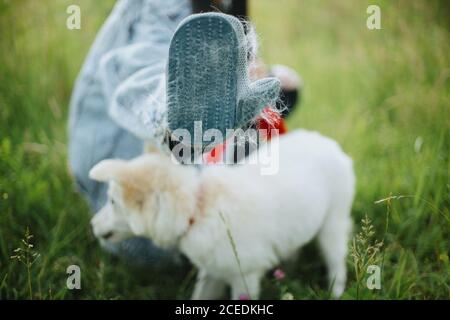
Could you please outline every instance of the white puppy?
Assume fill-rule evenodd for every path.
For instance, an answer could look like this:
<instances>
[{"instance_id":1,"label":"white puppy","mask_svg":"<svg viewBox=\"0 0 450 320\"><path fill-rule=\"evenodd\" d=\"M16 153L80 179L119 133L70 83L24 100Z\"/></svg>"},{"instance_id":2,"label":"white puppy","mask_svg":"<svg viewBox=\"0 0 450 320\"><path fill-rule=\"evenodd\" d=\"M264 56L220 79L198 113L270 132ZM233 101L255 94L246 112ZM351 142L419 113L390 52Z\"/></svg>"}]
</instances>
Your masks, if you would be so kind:
<instances>
[{"instance_id":1,"label":"white puppy","mask_svg":"<svg viewBox=\"0 0 450 320\"><path fill-rule=\"evenodd\" d=\"M146 154L130 161L114 160L103 160L90 171L90 177L95 180L109 182L109 201L91 221L97 237L117 242L133 235L149 237L160 247L177 246L199 269L199 275L193 295L193 299L212 299L221 297L227 284L231 285L232 298L236 299L242 294L249 294L252 299L258 298L260 290L260 280L268 270L296 253L298 249L316 237L325 258L332 292L335 297L340 296L345 288L347 245L351 224L350 212L354 194L355 182L351 159L344 153L336 142L317 133L298 129L279 138L279 171L276 175L264 176L260 174L259 165L246 164L231 166L207 166L200 170L191 166L178 165L162 154ZM259 152L267 152L270 142L260 147Z\"/></svg>"}]
</instances>

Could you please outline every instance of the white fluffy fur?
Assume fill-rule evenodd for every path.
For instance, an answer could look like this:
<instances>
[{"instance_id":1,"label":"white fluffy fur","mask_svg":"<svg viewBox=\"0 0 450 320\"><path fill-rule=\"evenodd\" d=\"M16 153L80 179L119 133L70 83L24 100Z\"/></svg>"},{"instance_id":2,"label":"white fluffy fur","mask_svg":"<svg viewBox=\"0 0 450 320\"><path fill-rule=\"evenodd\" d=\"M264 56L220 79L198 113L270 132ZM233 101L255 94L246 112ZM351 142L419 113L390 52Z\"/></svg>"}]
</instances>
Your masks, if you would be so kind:
<instances>
[{"instance_id":1,"label":"white fluffy fur","mask_svg":"<svg viewBox=\"0 0 450 320\"><path fill-rule=\"evenodd\" d=\"M200 173L196 168L174 164L168 157L160 154L146 154L130 161L106 160L96 165L90 172L91 178L101 181L110 181L109 196L111 200L92 220L94 233L111 241L119 241L132 235L149 236L158 246L177 246L199 269L199 276L193 295L193 299L212 299L221 297L227 284L232 286L232 298L237 299L239 295L249 293L252 299L258 298L261 277L282 260L294 255L298 249L316 237L326 261L332 293L338 298L345 288L347 243L351 225L350 212L354 194L355 182L351 159L344 153L336 142L317 133L303 130L297 130L280 137L279 156L280 162L278 174L262 177L258 165L207 166ZM244 282L227 233L227 227L231 233L237 248ZM266 145L261 147L259 152L265 152ZM189 220L195 221L191 226Z\"/></svg>"}]
</instances>

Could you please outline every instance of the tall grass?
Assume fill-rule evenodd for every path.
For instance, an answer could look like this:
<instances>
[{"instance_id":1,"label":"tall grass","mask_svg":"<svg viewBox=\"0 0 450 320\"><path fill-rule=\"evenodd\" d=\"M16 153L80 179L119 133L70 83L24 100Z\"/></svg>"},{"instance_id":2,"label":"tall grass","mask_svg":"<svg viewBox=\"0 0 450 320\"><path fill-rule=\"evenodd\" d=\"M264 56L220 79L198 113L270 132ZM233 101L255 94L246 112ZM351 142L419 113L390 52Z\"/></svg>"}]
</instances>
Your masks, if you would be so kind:
<instances>
[{"instance_id":1,"label":"tall grass","mask_svg":"<svg viewBox=\"0 0 450 320\"><path fill-rule=\"evenodd\" d=\"M251 4L251 14L260 36L262 57L269 63L282 63L293 67L301 73L305 83L303 104L289 120L289 128L301 127L317 130L338 140L353 158L356 167L358 186L353 212L356 232L360 227L359 223L366 215L372 221L375 239L383 239L382 290L368 290L352 271L353 261L349 255L349 284L343 298L410 299L450 298L449 261L450 236L449 207L450 35L448 19L449 5L444 1L396 1L378 0L382 13L382 29L371 31L366 26L368 0L333 1L329 0L253 0ZM139 272L104 253L91 234L88 223L90 214L84 202L75 192L67 168L66 131L68 102L75 77L98 29L115 1L65 0L49 1L17 0L0 0L0 298L29 298L32 286L32 298L45 299L82 298L188 298L192 285L192 273L156 268ZM285 280L295 298L328 298L328 292L322 263L313 246L308 246ZM30 267L30 278L17 260L9 258L19 246L27 227L34 236L32 243L41 256ZM65 28L67 5L75 3L82 7L82 31L72 31ZM65 270L69 264L79 264L82 274L82 291L67 291ZM263 297L279 297L271 281L265 281ZM389 202L374 203L391 195L409 195Z\"/></svg>"}]
</instances>

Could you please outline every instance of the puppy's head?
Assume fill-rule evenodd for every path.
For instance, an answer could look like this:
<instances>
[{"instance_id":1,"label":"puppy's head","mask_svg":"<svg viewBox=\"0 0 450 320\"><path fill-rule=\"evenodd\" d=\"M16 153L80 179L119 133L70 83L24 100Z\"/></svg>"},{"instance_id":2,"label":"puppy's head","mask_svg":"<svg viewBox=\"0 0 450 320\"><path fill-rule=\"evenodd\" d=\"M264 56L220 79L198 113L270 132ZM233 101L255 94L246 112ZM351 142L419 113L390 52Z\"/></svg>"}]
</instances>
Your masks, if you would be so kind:
<instances>
[{"instance_id":1,"label":"puppy's head","mask_svg":"<svg viewBox=\"0 0 450 320\"><path fill-rule=\"evenodd\" d=\"M99 181L109 183L108 200L104 207L95 215L91 222L95 235L103 241L117 242L133 236L144 236L152 239L155 244L165 248L176 244L178 240L188 227L190 216L195 208L195 180L189 169L172 164L169 159L161 155L147 154L129 161L111 159L102 161L92 168L89 174L90 178Z\"/></svg>"}]
</instances>

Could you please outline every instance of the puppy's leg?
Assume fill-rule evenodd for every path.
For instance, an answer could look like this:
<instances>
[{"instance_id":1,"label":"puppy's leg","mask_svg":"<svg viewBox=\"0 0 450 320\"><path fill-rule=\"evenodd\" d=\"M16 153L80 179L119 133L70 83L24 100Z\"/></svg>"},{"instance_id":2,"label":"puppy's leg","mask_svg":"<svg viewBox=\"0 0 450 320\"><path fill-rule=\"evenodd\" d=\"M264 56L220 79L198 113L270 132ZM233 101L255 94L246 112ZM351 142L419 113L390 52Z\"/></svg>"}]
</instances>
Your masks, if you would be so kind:
<instances>
[{"instance_id":1,"label":"puppy's leg","mask_svg":"<svg viewBox=\"0 0 450 320\"><path fill-rule=\"evenodd\" d=\"M197 279L193 293L191 299L194 300L211 300L223 298L225 292L226 286L225 282L212 277L208 275L206 271L200 270L198 274Z\"/></svg>"},{"instance_id":2,"label":"puppy's leg","mask_svg":"<svg viewBox=\"0 0 450 320\"><path fill-rule=\"evenodd\" d=\"M342 214L337 214L331 213L327 218L319 234L318 239L327 267L329 281L333 296L337 298L341 296L345 288L346 278L346 263L348 239L351 226L351 221L348 216L344 216Z\"/></svg>"},{"instance_id":3,"label":"puppy's leg","mask_svg":"<svg viewBox=\"0 0 450 320\"><path fill-rule=\"evenodd\" d=\"M255 272L244 275L245 283L243 278L239 275L232 279L231 284L231 298L234 300L239 300L242 295L250 295L249 299L255 299L253 300L259 299L260 291L260 284L262 276L265 273L259 272Z\"/></svg>"}]
</instances>

